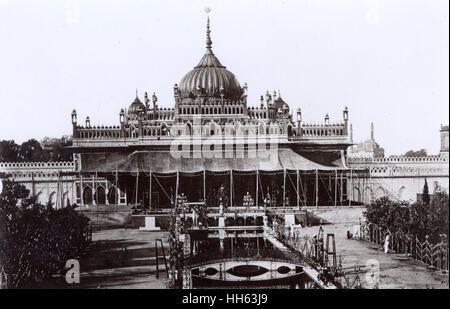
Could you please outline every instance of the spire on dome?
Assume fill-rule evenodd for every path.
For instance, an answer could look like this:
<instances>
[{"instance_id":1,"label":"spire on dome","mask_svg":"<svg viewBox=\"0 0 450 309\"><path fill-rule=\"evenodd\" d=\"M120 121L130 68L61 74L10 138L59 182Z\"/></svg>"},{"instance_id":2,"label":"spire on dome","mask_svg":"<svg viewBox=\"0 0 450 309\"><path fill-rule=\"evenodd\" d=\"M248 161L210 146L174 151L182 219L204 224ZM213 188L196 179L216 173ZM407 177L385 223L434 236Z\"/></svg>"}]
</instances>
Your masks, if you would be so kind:
<instances>
[{"instance_id":1,"label":"spire on dome","mask_svg":"<svg viewBox=\"0 0 450 309\"><path fill-rule=\"evenodd\" d=\"M211 49L212 43L210 35L211 31L210 30L210 23L209 14L207 18L207 22L206 39L206 47L207 49Z\"/></svg>"}]
</instances>

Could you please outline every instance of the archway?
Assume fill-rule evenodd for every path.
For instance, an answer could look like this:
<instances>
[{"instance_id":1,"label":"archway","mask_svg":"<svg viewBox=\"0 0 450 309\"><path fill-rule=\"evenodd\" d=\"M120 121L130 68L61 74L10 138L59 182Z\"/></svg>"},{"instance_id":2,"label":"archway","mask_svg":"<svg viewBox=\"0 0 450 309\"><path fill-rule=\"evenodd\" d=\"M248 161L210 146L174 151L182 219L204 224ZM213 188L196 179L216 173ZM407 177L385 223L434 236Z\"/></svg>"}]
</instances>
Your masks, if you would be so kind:
<instances>
[{"instance_id":1,"label":"archway","mask_svg":"<svg viewBox=\"0 0 450 309\"><path fill-rule=\"evenodd\" d=\"M92 205L93 200L92 199L92 191L91 187L87 186L83 191L83 203L88 205Z\"/></svg>"},{"instance_id":2,"label":"archway","mask_svg":"<svg viewBox=\"0 0 450 309\"><path fill-rule=\"evenodd\" d=\"M375 194L375 198L378 199L383 197L387 195L386 194L384 188L382 188L381 186L377 188Z\"/></svg>"},{"instance_id":3,"label":"archway","mask_svg":"<svg viewBox=\"0 0 450 309\"><path fill-rule=\"evenodd\" d=\"M291 137L293 134L292 126L290 124L288 127L288 137Z\"/></svg>"},{"instance_id":4,"label":"archway","mask_svg":"<svg viewBox=\"0 0 450 309\"><path fill-rule=\"evenodd\" d=\"M371 202L373 198L373 193L371 188L370 187L366 187L365 192L365 202L368 203L366 202Z\"/></svg>"},{"instance_id":5,"label":"archway","mask_svg":"<svg viewBox=\"0 0 450 309\"><path fill-rule=\"evenodd\" d=\"M187 123L186 124L186 128L185 133L187 136L191 136L192 134L192 126L190 122L189 122Z\"/></svg>"},{"instance_id":6,"label":"archway","mask_svg":"<svg viewBox=\"0 0 450 309\"><path fill-rule=\"evenodd\" d=\"M403 186L399 189L398 194L398 199L400 200L404 200L405 198L405 194L406 188Z\"/></svg>"},{"instance_id":7,"label":"archway","mask_svg":"<svg viewBox=\"0 0 450 309\"><path fill-rule=\"evenodd\" d=\"M97 205L98 204L102 205L106 204L106 197L105 188L102 186L98 186L97 189L95 198L96 198Z\"/></svg>"},{"instance_id":8,"label":"archway","mask_svg":"<svg viewBox=\"0 0 450 309\"><path fill-rule=\"evenodd\" d=\"M109 205L110 204L117 204L117 192L115 187L110 187L107 197Z\"/></svg>"},{"instance_id":9,"label":"archway","mask_svg":"<svg viewBox=\"0 0 450 309\"><path fill-rule=\"evenodd\" d=\"M43 197L42 192L41 190L40 192L38 192L35 196L37 204L38 203L43 204L46 202L41 198Z\"/></svg>"},{"instance_id":10,"label":"archway","mask_svg":"<svg viewBox=\"0 0 450 309\"><path fill-rule=\"evenodd\" d=\"M49 196L49 202L54 209L56 206L56 192L52 192Z\"/></svg>"},{"instance_id":11,"label":"archway","mask_svg":"<svg viewBox=\"0 0 450 309\"><path fill-rule=\"evenodd\" d=\"M360 191L358 187L354 187L353 192L353 200L359 202L361 202L361 195Z\"/></svg>"},{"instance_id":12,"label":"archway","mask_svg":"<svg viewBox=\"0 0 450 309\"><path fill-rule=\"evenodd\" d=\"M68 192L66 191L63 195L63 202L62 200L64 207L66 207L70 206L70 200L68 198Z\"/></svg>"}]
</instances>

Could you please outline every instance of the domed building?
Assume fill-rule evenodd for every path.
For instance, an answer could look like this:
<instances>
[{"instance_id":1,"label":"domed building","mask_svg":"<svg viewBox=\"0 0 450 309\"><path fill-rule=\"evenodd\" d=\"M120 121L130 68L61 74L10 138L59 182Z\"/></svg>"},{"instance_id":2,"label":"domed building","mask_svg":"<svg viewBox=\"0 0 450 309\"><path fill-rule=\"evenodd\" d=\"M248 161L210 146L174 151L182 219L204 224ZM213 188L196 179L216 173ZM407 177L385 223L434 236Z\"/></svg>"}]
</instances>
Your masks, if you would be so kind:
<instances>
[{"instance_id":1,"label":"domed building","mask_svg":"<svg viewBox=\"0 0 450 309\"><path fill-rule=\"evenodd\" d=\"M82 126L78 124L76 111L72 115L74 148L77 168L81 175L101 175L109 181L108 188L117 188L116 201L120 204L144 204L151 208L167 209L180 192L184 192L189 202L202 200L214 206L215 202L211 197L222 185L229 194L229 206L242 205L244 192L252 192L255 205L261 205L267 194L272 195L272 205L313 205L342 203L347 197L348 169L345 165L345 151L350 144L348 138L348 109L343 110L343 121L331 123L327 115L323 124L308 124L303 121L301 108L296 109L296 121L289 105L279 92L267 92L252 106L248 105L248 84L241 84L233 73L223 65L213 52L209 16L206 25L206 50L197 65L183 76L173 88L174 107L162 107L157 105L158 99L154 92L150 98L146 91L143 103L137 95L127 110L120 110L120 126ZM327 178L326 182L319 182L318 177L322 172ZM80 193L78 203L85 204L84 193ZM85 187L87 183L80 180L78 186Z\"/></svg>"}]
</instances>

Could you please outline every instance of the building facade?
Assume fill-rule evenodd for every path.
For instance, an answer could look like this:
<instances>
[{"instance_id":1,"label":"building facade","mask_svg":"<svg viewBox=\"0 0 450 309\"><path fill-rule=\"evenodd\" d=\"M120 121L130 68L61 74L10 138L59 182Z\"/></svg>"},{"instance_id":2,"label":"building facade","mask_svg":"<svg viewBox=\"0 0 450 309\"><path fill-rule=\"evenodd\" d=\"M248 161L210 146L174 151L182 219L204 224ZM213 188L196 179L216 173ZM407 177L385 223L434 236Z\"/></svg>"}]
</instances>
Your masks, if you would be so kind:
<instances>
[{"instance_id":1,"label":"building facade","mask_svg":"<svg viewBox=\"0 0 450 309\"><path fill-rule=\"evenodd\" d=\"M361 147L355 149L362 149L362 154L370 153L366 157L354 152L348 159L348 165L353 168L369 168L370 178L363 184L359 182L354 183L353 188L350 193L355 201L367 201L379 198L383 196L388 196L393 199L402 200L416 201L422 192L426 181L428 185L430 194L439 191L449 192L449 165L448 126L441 126L440 132L441 148L439 154L420 157L392 156L388 157L379 157ZM372 141L373 139L373 128L372 130Z\"/></svg>"},{"instance_id":2,"label":"building facade","mask_svg":"<svg viewBox=\"0 0 450 309\"><path fill-rule=\"evenodd\" d=\"M0 163L0 170L16 181L23 183L44 203L51 202L56 208L75 203L82 208L101 207L106 210L114 206L137 206L154 210L171 208L181 194L189 202L204 201L213 206L217 206L217 195L224 194L227 206L240 206L250 203L254 205L289 206L349 205L353 202L368 202L374 198L387 195L402 199L413 199L414 194L421 191L425 177L438 181L439 186L448 190L448 178L446 185L443 176L448 177L448 126L441 129L442 147L439 156L411 160L404 158L384 158L384 150L374 141L372 124L371 139L361 145L353 145L347 106L342 109L342 120L332 123L327 113L322 124L310 124L304 121L300 107L294 113L279 92L266 92L255 105L247 102L248 84L241 85L235 75L225 67L213 53L209 17L206 29L206 49L198 64L173 86L174 108L160 108L155 92L150 97L146 91L142 102L137 93L129 107L120 109L117 125L92 125L89 115L81 125L75 109L71 115L73 128L71 149L74 154L74 162L44 163Z\"/></svg>"}]
</instances>

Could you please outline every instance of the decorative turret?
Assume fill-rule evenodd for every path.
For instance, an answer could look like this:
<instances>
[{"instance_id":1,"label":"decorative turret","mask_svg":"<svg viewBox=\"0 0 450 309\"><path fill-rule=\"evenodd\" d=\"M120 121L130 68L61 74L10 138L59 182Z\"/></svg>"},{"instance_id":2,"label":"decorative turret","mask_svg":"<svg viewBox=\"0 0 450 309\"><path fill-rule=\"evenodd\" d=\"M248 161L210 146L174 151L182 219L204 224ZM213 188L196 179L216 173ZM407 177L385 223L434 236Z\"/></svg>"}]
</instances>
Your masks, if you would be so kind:
<instances>
[{"instance_id":1,"label":"decorative turret","mask_svg":"<svg viewBox=\"0 0 450 309\"><path fill-rule=\"evenodd\" d=\"M266 92L266 103L267 107L270 107L271 104L270 99L271 101L271 96L268 90Z\"/></svg>"},{"instance_id":2,"label":"decorative turret","mask_svg":"<svg viewBox=\"0 0 450 309\"><path fill-rule=\"evenodd\" d=\"M328 112L325 116L325 125L329 125L330 123L329 119L329 115Z\"/></svg>"},{"instance_id":3,"label":"decorative turret","mask_svg":"<svg viewBox=\"0 0 450 309\"><path fill-rule=\"evenodd\" d=\"M441 143L440 152L440 156L448 158L449 156L449 126L447 125L442 125L441 123L440 136Z\"/></svg>"},{"instance_id":4,"label":"decorative turret","mask_svg":"<svg viewBox=\"0 0 450 309\"><path fill-rule=\"evenodd\" d=\"M85 121L85 125L86 127L90 127L90 120L89 116L87 116Z\"/></svg>"},{"instance_id":5,"label":"decorative turret","mask_svg":"<svg viewBox=\"0 0 450 309\"><path fill-rule=\"evenodd\" d=\"M353 131L352 124L350 124L350 131L349 142L352 143L353 143Z\"/></svg>"},{"instance_id":6,"label":"decorative turret","mask_svg":"<svg viewBox=\"0 0 450 309\"><path fill-rule=\"evenodd\" d=\"M374 125L372 121L371 124L371 131L370 138L373 142L374 140Z\"/></svg>"},{"instance_id":7,"label":"decorative turret","mask_svg":"<svg viewBox=\"0 0 450 309\"><path fill-rule=\"evenodd\" d=\"M178 84L174 84L174 88L173 86L174 92L174 97L176 98L180 97L179 96Z\"/></svg>"},{"instance_id":8,"label":"decorative turret","mask_svg":"<svg viewBox=\"0 0 450 309\"><path fill-rule=\"evenodd\" d=\"M149 93L145 92L144 100L146 109L148 110L149 108L149 101L148 94Z\"/></svg>"},{"instance_id":9,"label":"decorative turret","mask_svg":"<svg viewBox=\"0 0 450 309\"><path fill-rule=\"evenodd\" d=\"M75 109L72 111L71 118L72 116L72 124L75 125L77 124L77 113Z\"/></svg>"},{"instance_id":10,"label":"decorative turret","mask_svg":"<svg viewBox=\"0 0 450 309\"><path fill-rule=\"evenodd\" d=\"M248 87L247 83L244 83L243 89L244 91L243 95L246 96L247 96L248 91Z\"/></svg>"},{"instance_id":11,"label":"decorative turret","mask_svg":"<svg viewBox=\"0 0 450 309\"><path fill-rule=\"evenodd\" d=\"M343 112L344 128L344 135L347 135L348 133L348 108L346 105Z\"/></svg>"},{"instance_id":12,"label":"decorative turret","mask_svg":"<svg viewBox=\"0 0 450 309\"><path fill-rule=\"evenodd\" d=\"M156 112L157 107L157 103L158 99L155 93L155 91L152 96L153 110L153 118L156 119L157 115L157 110Z\"/></svg>"},{"instance_id":13,"label":"decorative turret","mask_svg":"<svg viewBox=\"0 0 450 309\"><path fill-rule=\"evenodd\" d=\"M77 128L77 113L75 109L72 112L71 116L72 120L73 130L73 138L76 138Z\"/></svg>"},{"instance_id":14,"label":"decorative turret","mask_svg":"<svg viewBox=\"0 0 450 309\"><path fill-rule=\"evenodd\" d=\"M121 109L119 116L120 116L120 122L121 126L123 126L125 122L125 113L124 109Z\"/></svg>"},{"instance_id":15,"label":"decorative turret","mask_svg":"<svg viewBox=\"0 0 450 309\"><path fill-rule=\"evenodd\" d=\"M301 108L299 108L301 107L297 108L297 135L300 136L301 136L302 129L301 128L302 117Z\"/></svg>"},{"instance_id":16,"label":"decorative turret","mask_svg":"<svg viewBox=\"0 0 450 309\"><path fill-rule=\"evenodd\" d=\"M260 100L260 108L263 109L264 107L264 97L265 96L261 95Z\"/></svg>"}]
</instances>

